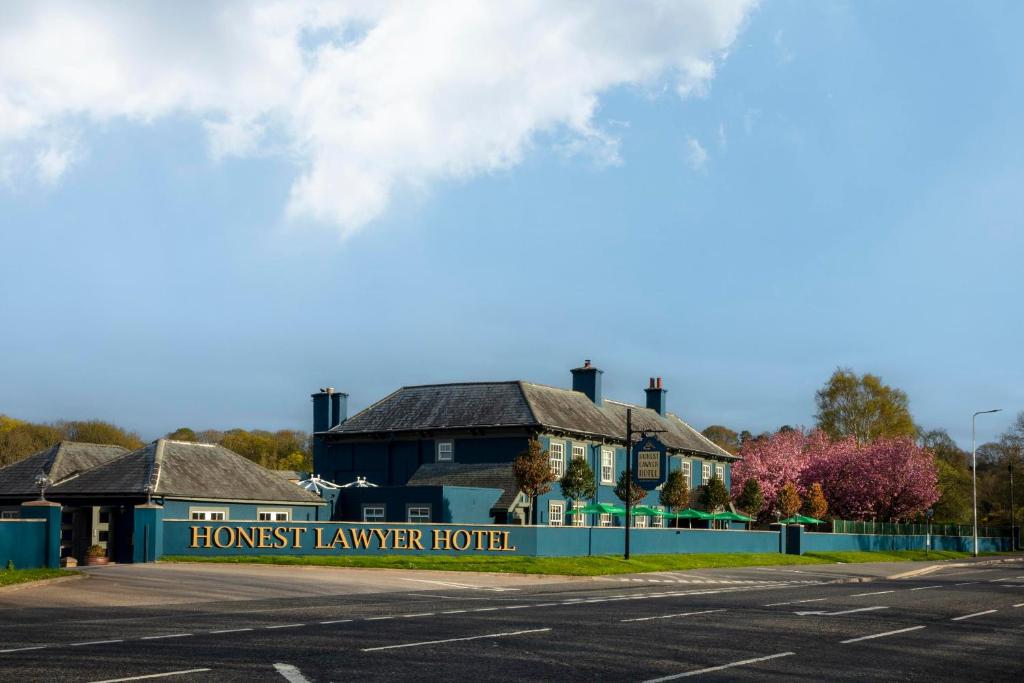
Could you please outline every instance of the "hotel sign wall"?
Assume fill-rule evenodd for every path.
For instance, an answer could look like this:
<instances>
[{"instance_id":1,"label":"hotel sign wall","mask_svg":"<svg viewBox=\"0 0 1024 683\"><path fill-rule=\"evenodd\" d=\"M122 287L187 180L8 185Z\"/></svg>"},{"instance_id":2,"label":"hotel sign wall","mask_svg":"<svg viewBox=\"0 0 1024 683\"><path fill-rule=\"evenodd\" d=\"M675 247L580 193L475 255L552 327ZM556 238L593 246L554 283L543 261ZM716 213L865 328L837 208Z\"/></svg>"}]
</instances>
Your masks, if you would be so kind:
<instances>
[{"instance_id":1,"label":"hotel sign wall","mask_svg":"<svg viewBox=\"0 0 1024 683\"><path fill-rule=\"evenodd\" d=\"M653 436L644 436L633 448L632 456L633 460L633 475L637 484L648 491L652 491L665 482L667 477L667 448L660 440Z\"/></svg>"},{"instance_id":2,"label":"hotel sign wall","mask_svg":"<svg viewBox=\"0 0 1024 683\"><path fill-rule=\"evenodd\" d=\"M517 547L510 540L510 531L498 529L427 527L393 527L278 525L249 525L237 524L194 524L189 527L188 550L192 552L205 550L224 551L228 550L245 551L250 550L304 554L329 552L366 551L373 553L390 551L495 552L517 552Z\"/></svg>"}]
</instances>

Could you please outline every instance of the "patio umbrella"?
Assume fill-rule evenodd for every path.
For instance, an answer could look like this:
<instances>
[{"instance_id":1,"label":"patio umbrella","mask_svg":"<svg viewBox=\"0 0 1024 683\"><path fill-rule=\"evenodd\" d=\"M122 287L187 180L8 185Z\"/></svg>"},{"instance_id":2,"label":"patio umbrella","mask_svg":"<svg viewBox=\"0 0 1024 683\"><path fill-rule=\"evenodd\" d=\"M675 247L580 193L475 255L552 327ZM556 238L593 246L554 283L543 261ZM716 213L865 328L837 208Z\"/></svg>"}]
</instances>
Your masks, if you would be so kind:
<instances>
[{"instance_id":1,"label":"patio umbrella","mask_svg":"<svg viewBox=\"0 0 1024 683\"><path fill-rule=\"evenodd\" d=\"M580 508L575 508L567 511L566 514L575 514L579 513L586 514L606 514L621 515L625 514L625 509L616 505L601 503L590 503Z\"/></svg>"},{"instance_id":2,"label":"patio umbrella","mask_svg":"<svg viewBox=\"0 0 1024 683\"><path fill-rule=\"evenodd\" d=\"M708 520L713 517L708 513L690 508L685 509L673 515L676 519L691 519Z\"/></svg>"},{"instance_id":3,"label":"patio umbrella","mask_svg":"<svg viewBox=\"0 0 1024 683\"><path fill-rule=\"evenodd\" d=\"M663 512L644 505L637 505L632 507L632 514L635 516L670 516L670 513Z\"/></svg>"},{"instance_id":4,"label":"patio umbrella","mask_svg":"<svg viewBox=\"0 0 1024 683\"><path fill-rule=\"evenodd\" d=\"M715 520L723 520L747 522L753 521L753 518L742 514L731 511L723 511L712 515Z\"/></svg>"},{"instance_id":5,"label":"patio umbrella","mask_svg":"<svg viewBox=\"0 0 1024 683\"><path fill-rule=\"evenodd\" d=\"M798 514L788 518L780 520L780 523L785 524L807 524L811 525L824 524L824 521L811 517Z\"/></svg>"}]
</instances>

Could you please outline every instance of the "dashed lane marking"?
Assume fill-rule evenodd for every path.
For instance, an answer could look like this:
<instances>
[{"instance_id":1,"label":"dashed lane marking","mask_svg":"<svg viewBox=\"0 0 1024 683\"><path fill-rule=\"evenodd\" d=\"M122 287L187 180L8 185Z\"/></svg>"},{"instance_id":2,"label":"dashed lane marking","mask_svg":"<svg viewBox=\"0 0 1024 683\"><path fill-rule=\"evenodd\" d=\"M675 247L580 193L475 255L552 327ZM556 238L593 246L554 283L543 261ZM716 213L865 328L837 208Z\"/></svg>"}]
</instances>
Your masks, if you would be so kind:
<instances>
[{"instance_id":1,"label":"dashed lane marking","mask_svg":"<svg viewBox=\"0 0 1024 683\"><path fill-rule=\"evenodd\" d=\"M41 646L33 646L17 648L10 649L0 650L0 653L10 653L27 651L34 650L44 649L48 646L43 645Z\"/></svg>"},{"instance_id":2,"label":"dashed lane marking","mask_svg":"<svg viewBox=\"0 0 1024 683\"><path fill-rule=\"evenodd\" d=\"M253 628L235 628L231 629L214 630L209 632L209 634L222 634L243 632L252 631L255 629Z\"/></svg>"},{"instance_id":3,"label":"dashed lane marking","mask_svg":"<svg viewBox=\"0 0 1024 683\"><path fill-rule=\"evenodd\" d=\"M914 591L916 591L936 588L940 588L943 586L939 585L934 585L930 586L918 587L909 589L909 590Z\"/></svg>"},{"instance_id":4,"label":"dashed lane marking","mask_svg":"<svg viewBox=\"0 0 1024 683\"><path fill-rule=\"evenodd\" d=\"M194 669L182 670L153 674L143 675L124 678L112 679L106 679L99 681L95 681L92 683L121 683L131 681L179 676L197 673L210 671L210 668L196 668Z\"/></svg>"},{"instance_id":5,"label":"dashed lane marking","mask_svg":"<svg viewBox=\"0 0 1024 683\"><path fill-rule=\"evenodd\" d=\"M832 616L880 610L889 608L885 606L873 606L871 607L867 607L830 612L822 611L798 611L794 613L797 615L803 616L808 615L815 615Z\"/></svg>"},{"instance_id":6,"label":"dashed lane marking","mask_svg":"<svg viewBox=\"0 0 1024 683\"><path fill-rule=\"evenodd\" d=\"M624 619L620 620L621 623L632 622L639 622L680 617L700 615L724 611L727 611L724 609L719 609L699 611L683 613L638 618Z\"/></svg>"},{"instance_id":7,"label":"dashed lane marking","mask_svg":"<svg viewBox=\"0 0 1024 683\"><path fill-rule=\"evenodd\" d=\"M481 639L497 638L515 636L535 633L548 632L552 630L551 628L542 628L510 632L506 632L466 637L429 641L382 646L361 649L364 652L369 652L394 649L441 644L453 642L471 641Z\"/></svg>"},{"instance_id":8,"label":"dashed lane marking","mask_svg":"<svg viewBox=\"0 0 1024 683\"><path fill-rule=\"evenodd\" d=\"M320 621L319 623L323 625L333 624L344 623L352 622L352 619L337 619L339 620L334 620Z\"/></svg>"},{"instance_id":9,"label":"dashed lane marking","mask_svg":"<svg viewBox=\"0 0 1024 683\"><path fill-rule=\"evenodd\" d=\"M855 594L848 597L859 597L879 595L897 592L894 590L887 590L885 591L881 591Z\"/></svg>"},{"instance_id":10,"label":"dashed lane marking","mask_svg":"<svg viewBox=\"0 0 1024 683\"><path fill-rule=\"evenodd\" d=\"M1015 608L1020 607L1024 607L1024 603L1019 603L1012 606Z\"/></svg>"},{"instance_id":11,"label":"dashed lane marking","mask_svg":"<svg viewBox=\"0 0 1024 683\"><path fill-rule=\"evenodd\" d=\"M267 626L263 628L270 629L280 629L302 627L306 625L302 623L292 623L294 624L273 625Z\"/></svg>"},{"instance_id":12,"label":"dashed lane marking","mask_svg":"<svg viewBox=\"0 0 1024 683\"><path fill-rule=\"evenodd\" d=\"M72 647L80 647L92 645L97 645L117 643L124 642L124 639L113 639L109 640L91 641L77 643L73 643L68 646Z\"/></svg>"},{"instance_id":13,"label":"dashed lane marking","mask_svg":"<svg viewBox=\"0 0 1024 683\"><path fill-rule=\"evenodd\" d=\"M959 621L996 612L996 609L992 609L979 612L961 616L950 619L954 621Z\"/></svg>"},{"instance_id":14,"label":"dashed lane marking","mask_svg":"<svg viewBox=\"0 0 1024 683\"><path fill-rule=\"evenodd\" d=\"M918 630L926 628L924 625L884 632L840 641L841 644L848 644L868 640L885 637Z\"/></svg>"},{"instance_id":15,"label":"dashed lane marking","mask_svg":"<svg viewBox=\"0 0 1024 683\"><path fill-rule=\"evenodd\" d=\"M370 617L365 619L367 621L371 621L388 620L396 618L394 615L387 615L385 616Z\"/></svg>"},{"instance_id":16,"label":"dashed lane marking","mask_svg":"<svg viewBox=\"0 0 1024 683\"><path fill-rule=\"evenodd\" d=\"M766 603L765 607L779 606L784 605L795 604L799 604L812 602L823 601L827 600L829 598L816 598L814 599L807 599L767 604Z\"/></svg>"},{"instance_id":17,"label":"dashed lane marking","mask_svg":"<svg viewBox=\"0 0 1024 683\"><path fill-rule=\"evenodd\" d=\"M978 583L979 582L973 581L969 581L971 582L965 582L954 584L954 586L961 586L970 585Z\"/></svg>"},{"instance_id":18,"label":"dashed lane marking","mask_svg":"<svg viewBox=\"0 0 1024 683\"><path fill-rule=\"evenodd\" d=\"M274 666L275 670L290 683L310 683L310 681L302 674L298 668L292 665L284 663L275 663Z\"/></svg>"},{"instance_id":19,"label":"dashed lane marking","mask_svg":"<svg viewBox=\"0 0 1024 683\"><path fill-rule=\"evenodd\" d=\"M139 640L151 640L166 639L188 637L193 635L190 633L178 633L176 634L171 634L151 636L143 637Z\"/></svg>"},{"instance_id":20,"label":"dashed lane marking","mask_svg":"<svg viewBox=\"0 0 1024 683\"><path fill-rule=\"evenodd\" d=\"M681 678L719 671L726 669L770 660L794 655L794 652L784 652L762 657L743 660L713 667L689 671L678 674L648 680L643 683L660 683Z\"/></svg>"}]
</instances>

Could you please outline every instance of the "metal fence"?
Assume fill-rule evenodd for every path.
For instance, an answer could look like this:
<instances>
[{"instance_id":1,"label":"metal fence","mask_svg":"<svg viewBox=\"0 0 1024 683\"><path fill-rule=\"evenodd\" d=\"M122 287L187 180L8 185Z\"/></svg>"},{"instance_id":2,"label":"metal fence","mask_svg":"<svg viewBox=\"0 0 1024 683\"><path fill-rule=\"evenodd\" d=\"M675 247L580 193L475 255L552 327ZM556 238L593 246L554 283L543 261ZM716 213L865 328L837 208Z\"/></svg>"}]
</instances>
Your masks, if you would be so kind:
<instances>
[{"instance_id":1,"label":"metal fence","mask_svg":"<svg viewBox=\"0 0 1024 683\"><path fill-rule=\"evenodd\" d=\"M832 524L834 533L868 534L885 535L924 535L929 532L933 535L973 537L973 529L971 525L935 523L931 524L917 523L912 524L863 521L833 520ZM981 537L1006 537L1011 535L1009 527L979 526L977 534Z\"/></svg>"}]
</instances>

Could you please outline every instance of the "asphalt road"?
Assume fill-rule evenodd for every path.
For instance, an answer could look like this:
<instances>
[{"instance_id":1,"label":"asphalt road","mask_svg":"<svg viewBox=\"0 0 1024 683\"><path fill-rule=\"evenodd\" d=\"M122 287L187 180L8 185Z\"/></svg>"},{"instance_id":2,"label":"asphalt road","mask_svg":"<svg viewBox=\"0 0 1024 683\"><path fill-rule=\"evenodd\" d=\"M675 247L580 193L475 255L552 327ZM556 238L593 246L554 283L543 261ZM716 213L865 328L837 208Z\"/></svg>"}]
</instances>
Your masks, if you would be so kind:
<instances>
[{"instance_id":1,"label":"asphalt road","mask_svg":"<svg viewBox=\"0 0 1024 683\"><path fill-rule=\"evenodd\" d=\"M917 576L885 578L910 567L813 567L682 572L588 580L562 580L425 573L335 572L334 591L308 581L318 575L281 567L245 576L243 590L222 597L222 586L231 582L230 568L112 567L79 581L0 595L0 681L105 681L120 680L313 682L357 680L595 680L654 681L694 677L703 680L919 680L1024 681L1024 561L948 566ZM111 604L82 604L60 597L79 593L101 585ZM860 573L872 578L871 582L844 582Z\"/></svg>"}]
</instances>

